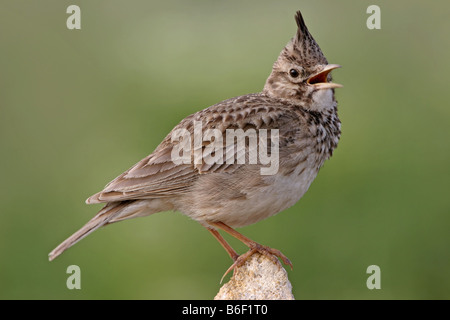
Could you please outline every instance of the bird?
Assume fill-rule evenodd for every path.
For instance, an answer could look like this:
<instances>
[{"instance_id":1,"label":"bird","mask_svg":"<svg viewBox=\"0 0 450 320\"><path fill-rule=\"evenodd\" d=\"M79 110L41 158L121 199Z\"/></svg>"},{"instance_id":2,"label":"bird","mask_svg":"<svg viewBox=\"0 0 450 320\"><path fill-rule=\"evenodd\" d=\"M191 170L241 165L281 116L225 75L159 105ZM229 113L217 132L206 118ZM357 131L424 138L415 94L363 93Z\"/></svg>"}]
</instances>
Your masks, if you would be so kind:
<instances>
[{"instance_id":1,"label":"bird","mask_svg":"<svg viewBox=\"0 0 450 320\"><path fill-rule=\"evenodd\" d=\"M164 211L178 211L203 225L223 247L233 261L226 273L239 267L256 251L281 265L278 259L292 268L292 263L281 251L258 243L235 230L270 217L292 206L299 201L308 189L326 160L330 158L338 144L341 133L341 123L337 113L337 103L334 90L343 86L332 81L331 71L341 66L336 64L329 64L319 46L310 33L300 11L295 13L296 33L282 50L275 62L261 92L244 95L225 100L188 116L175 126L152 153L113 180L101 191L86 199L87 204L104 204L103 208L80 229L55 248L49 255L50 262L67 249L99 228L116 222ZM250 250L240 255L232 248L219 231L224 232L244 243ZM244 143L240 144L226 141L219 136L230 132L244 133ZM262 157L256 163L251 151L266 151L265 157L274 156L273 170L269 170L267 158L263 164ZM205 139L206 132L214 133L214 139ZM223 161L211 161L214 156ZM205 153L211 157L208 162ZM251 138L256 133L257 139ZM176 139L182 133L182 138Z\"/></svg>"}]
</instances>

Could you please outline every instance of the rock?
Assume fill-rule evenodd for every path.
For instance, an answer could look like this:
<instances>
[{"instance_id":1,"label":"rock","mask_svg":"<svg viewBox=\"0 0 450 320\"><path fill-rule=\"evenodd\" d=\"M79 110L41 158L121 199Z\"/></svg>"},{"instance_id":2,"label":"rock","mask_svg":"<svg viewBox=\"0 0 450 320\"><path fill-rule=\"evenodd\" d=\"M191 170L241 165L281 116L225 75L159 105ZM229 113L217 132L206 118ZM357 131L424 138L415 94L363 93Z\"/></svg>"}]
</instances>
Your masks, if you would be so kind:
<instances>
[{"instance_id":1,"label":"rock","mask_svg":"<svg viewBox=\"0 0 450 320\"><path fill-rule=\"evenodd\" d=\"M230 281L223 285L213 300L295 300L292 291L292 286L288 279L287 273L280 263L276 264L268 258L256 252L240 267L236 269Z\"/></svg>"}]
</instances>

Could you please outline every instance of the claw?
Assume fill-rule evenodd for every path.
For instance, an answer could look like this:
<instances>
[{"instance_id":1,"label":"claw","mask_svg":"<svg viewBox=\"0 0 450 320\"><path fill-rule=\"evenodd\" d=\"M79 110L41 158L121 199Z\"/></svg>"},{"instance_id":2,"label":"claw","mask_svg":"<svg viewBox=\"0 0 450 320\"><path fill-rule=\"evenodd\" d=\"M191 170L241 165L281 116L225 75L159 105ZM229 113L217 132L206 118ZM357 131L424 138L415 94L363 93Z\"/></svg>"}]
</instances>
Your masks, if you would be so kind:
<instances>
[{"instance_id":1,"label":"claw","mask_svg":"<svg viewBox=\"0 0 450 320\"><path fill-rule=\"evenodd\" d=\"M222 277L220 281L220 285L221 284L225 276L232 270L234 270L239 267L243 265L248 258L254 253L256 252L256 249L250 249L249 251L237 257L234 262L227 270Z\"/></svg>"},{"instance_id":2,"label":"claw","mask_svg":"<svg viewBox=\"0 0 450 320\"><path fill-rule=\"evenodd\" d=\"M236 270L236 268L241 267L253 254L257 252L267 257L275 264L281 266L281 265L277 257L281 259L285 265L289 265L292 271L293 266L290 260L283 254L279 250L275 249L255 243L250 250L243 254L237 257L234 262L226 271L220 280L220 284L221 284L226 275L232 270Z\"/></svg>"}]
</instances>

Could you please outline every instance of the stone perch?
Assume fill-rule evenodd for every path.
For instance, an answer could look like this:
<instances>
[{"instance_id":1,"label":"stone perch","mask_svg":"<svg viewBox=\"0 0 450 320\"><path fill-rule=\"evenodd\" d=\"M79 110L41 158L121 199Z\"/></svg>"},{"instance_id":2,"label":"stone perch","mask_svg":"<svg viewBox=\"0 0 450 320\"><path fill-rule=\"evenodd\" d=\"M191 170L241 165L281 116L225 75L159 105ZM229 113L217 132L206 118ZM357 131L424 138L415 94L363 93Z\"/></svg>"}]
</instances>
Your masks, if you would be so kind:
<instances>
[{"instance_id":1,"label":"stone perch","mask_svg":"<svg viewBox=\"0 0 450 320\"><path fill-rule=\"evenodd\" d=\"M292 291L292 286L288 279L286 270L280 264L275 264L268 258L256 252L240 267L236 269L230 281L223 285L213 300L295 300Z\"/></svg>"}]
</instances>

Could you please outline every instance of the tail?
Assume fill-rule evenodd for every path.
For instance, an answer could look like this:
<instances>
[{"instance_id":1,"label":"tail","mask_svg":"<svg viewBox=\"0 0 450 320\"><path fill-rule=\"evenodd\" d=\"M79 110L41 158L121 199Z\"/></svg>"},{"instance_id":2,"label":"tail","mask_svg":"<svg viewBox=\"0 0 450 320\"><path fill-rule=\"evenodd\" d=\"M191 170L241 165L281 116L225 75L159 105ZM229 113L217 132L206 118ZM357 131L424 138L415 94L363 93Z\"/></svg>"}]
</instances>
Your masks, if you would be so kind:
<instances>
[{"instance_id":1,"label":"tail","mask_svg":"<svg viewBox=\"0 0 450 320\"><path fill-rule=\"evenodd\" d=\"M57 257L70 247L99 228L109 223L112 223L122 212L124 207L125 207L129 204L127 200L124 202L116 202L107 204L99 211L97 215L88 222L80 229L49 253L49 260L51 261Z\"/></svg>"}]
</instances>

